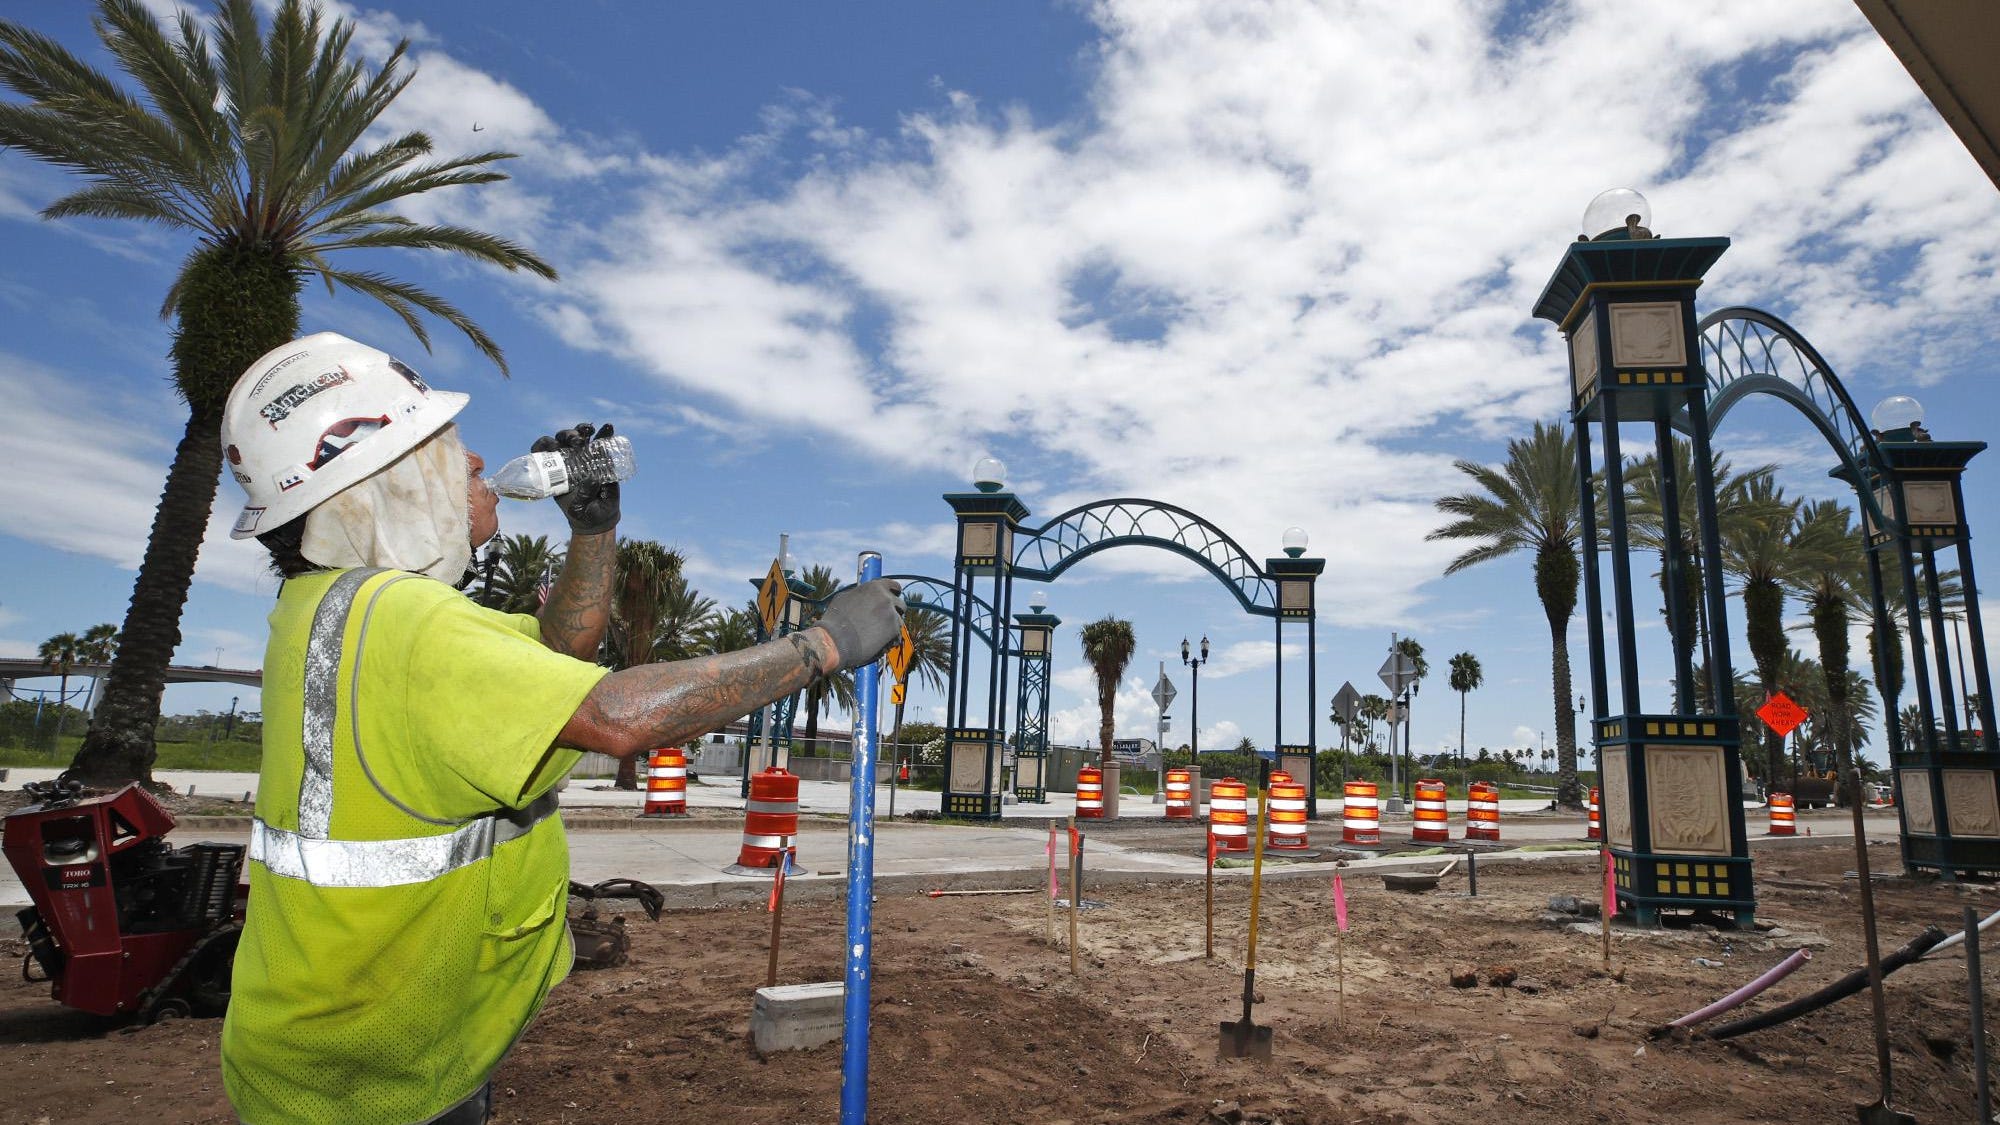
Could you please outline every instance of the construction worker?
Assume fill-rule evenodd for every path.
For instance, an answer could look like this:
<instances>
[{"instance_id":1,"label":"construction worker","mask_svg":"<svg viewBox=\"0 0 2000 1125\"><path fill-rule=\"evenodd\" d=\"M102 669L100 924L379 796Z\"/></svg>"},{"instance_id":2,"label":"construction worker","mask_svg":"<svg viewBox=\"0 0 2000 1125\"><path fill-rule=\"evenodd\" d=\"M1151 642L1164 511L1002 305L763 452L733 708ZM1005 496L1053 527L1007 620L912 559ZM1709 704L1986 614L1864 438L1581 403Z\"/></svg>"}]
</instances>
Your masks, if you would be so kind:
<instances>
[{"instance_id":1,"label":"construction worker","mask_svg":"<svg viewBox=\"0 0 2000 1125\"><path fill-rule=\"evenodd\" d=\"M229 470L249 494L233 535L260 538L282 576L264 667L265 748L249 854L250 897L221 1044L225 1089L247 1125L293 1122L400 1125L487 1120L493 1071L572 963L565 913L569 857L553 789L586 750L622 757L684 742L829 674L875 661L900 633L900 598L893 582L865 583L832 600L817 626L750 650L611 673L593 662L608 619L620 501L618 484L579 485L557 500L571 527L564 565L537 615L510 615L480 607L457 591L476 547L497 534L497 500L451 422L468 397L438 390L389 355L328 332L274 349L243 374L226 404L222 434ZM584 425L535 443L550 449L589 441L594 430Z\"/></svg>"}]
</instances>

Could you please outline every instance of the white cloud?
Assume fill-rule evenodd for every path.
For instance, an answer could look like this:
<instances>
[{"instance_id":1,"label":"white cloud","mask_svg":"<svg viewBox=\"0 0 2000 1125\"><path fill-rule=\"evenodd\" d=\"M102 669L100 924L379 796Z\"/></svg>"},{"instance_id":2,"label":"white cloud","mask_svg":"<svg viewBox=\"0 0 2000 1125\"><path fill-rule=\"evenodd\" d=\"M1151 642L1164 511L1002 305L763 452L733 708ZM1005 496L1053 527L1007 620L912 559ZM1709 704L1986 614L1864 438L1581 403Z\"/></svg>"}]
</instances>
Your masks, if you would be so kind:
<instances>
[{"instance_id":1,"label":"white cloud","mask_svg":"<svg viewBox=\"0 0 2000 1125\"><path fill-rule=\"evenodd\" d=\"M987 112L960 95L906 119L902 135L865 144L810 102L785 108L726 156L652 155L647 203L605 222L551 319L575 347L600 349L736 412L835 432L873 453L953 472L998 445L1020 469L1046 459L1072 469L1036 507L1134 490L1215 514L1258 557L1288 523L1309 527L1330 564L1324 612L1343 625L1404 619L1453 550L1421 539L1436 520L1429 501L1460 483L1431 437L1463 418L1488 438L1554 410L1562 360L1550 330L1522 330L1524 315L1594 190L1623 181L1650 189L1666 234L1736 232L1738 244L1710 287L1822 311L1828 337L1861 357L1881 352L1884 332L1970 324L1999 301L1995 199L1892 59L1857 17L1824 4L1776 5L1752 18L1719 3L1675 5L1648 18L1645 79L1633 80L1630 13L1602 4L1558 9L1500 42L1491 5L1371 7L1295 2L1244 10L1105 3L1091 10L1104 35L1089 114L1056 123ZM1726 88L1719 75L1773 60L1788 68L1769 89ZM829 159L781 166L768 157L784 145L817 145ZM1916 265L1901 284L1872 285L1877 270L1914 250ZM1136 555L1116 567L1165 578L1168 560ZM1735 133L1710 137L1713 113L1742 117ZM1834 257L1828 268L1800 269L1800 256Z\"/></svg>"},{"instance_id":2,"label":"white cloud","mask_svg":"<svg viewBox=\"0 0 2000 1125\"><path fill-rule=\"evenodd\" d=\"M178 434L160 431L159 418L174 418L184 411L153 384L132 380L133 392L107 394L19 356L0 352L0 399L10 404L10 483L0 491L0 531L43 546L108 560L125 569L138 568ZM227 534L242 498L234 483L221 483L196 572L197 579L241 590L271 589L263 551L253 541L233 542Z\"/></svg>"},{"instance_id":3,"label":"white cloud","mask_svg":"<svg viewBox=\"0 0 2000 1125\"><path fill-rule=\"evenodd\" d=\"M383 126L431 130L448 153L495 144L524 153L508 185L422 201L423 214L504 229L558 258L566 286L530 297L542 322L574 348L612 355L694 401L660 423L743 435L778 425L820 430L890 464L958 474L982 451L1002 454L1038 512L1105 495L1151 495L1208 515L1261 561L1287 525L1306 526L1328 564L1319 604L1338 626L1393 626L1421 615L1429 583L1459 548L1425 541L1435 496L1464 487L1449 461L1468 437L1493 440L1559 408L1563 362L1554 331L1525 317L1591 194L1622 182L1648 191L1661 233L1732 235L1703 297L1771 306L1798 324L1862 391L1876 370L1942 370L1980 344L2000 298L2000 201L1882 43L1850 7L1813 0L1746 6L1714 0L1655 6L1637 28L1628 5L1576 2L1520 13L1490 2L1402 5L1277 0L1249 7L1101 0L1085 106L1051 121L947 91L888 136L856 130L810 92L790 95L727 152L644 152L610 146L464 58L425 25L354 5L361 48L377 58L397 36L415 39L419 75ZM1134 551L1104 559L1107 573L1187 582L1181 561ZM843 564L869 536L836 529L801 536ZM580 180L591 181L593 207L570 205ZM945 532L929 532L919 550L945 554ZM737 563L708 559L721 580Z\"/></svg>"}]
</instances>

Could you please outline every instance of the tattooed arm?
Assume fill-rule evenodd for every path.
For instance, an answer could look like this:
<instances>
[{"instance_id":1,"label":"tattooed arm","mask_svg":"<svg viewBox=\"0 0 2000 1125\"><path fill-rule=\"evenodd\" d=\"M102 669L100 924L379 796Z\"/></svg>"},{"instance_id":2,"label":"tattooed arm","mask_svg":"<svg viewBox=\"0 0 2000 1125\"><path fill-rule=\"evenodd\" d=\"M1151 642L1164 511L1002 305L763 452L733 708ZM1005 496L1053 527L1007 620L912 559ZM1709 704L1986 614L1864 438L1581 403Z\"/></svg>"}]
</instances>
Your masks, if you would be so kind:
<instances>
[{"instance_id":1,"label":"tattooed arm","mask_svg":"<svg viewBox=\"0 0 2000 1125\"><path fill-rule=\"evenodd\" d=\"M835 646L826 630L816 626L749 649L688 660L645 665L610 674L599 681L558 735L559 745L624 758L658 747L679 745L807 686L812 680L840 666Z\"/></svg>"},{"instance_id":2,"label":"tattooed arm","mask_svg":"<svg viewBox=\"0 0 2000 1125\"><path fill-rule=\"evenodd\" d=\"M570 539L564 564L537 616L544 645L552 650L594 663L608 623L616 550L616 532L606 531L594 534L574 534Z\"/></svg>"}]
</instances>

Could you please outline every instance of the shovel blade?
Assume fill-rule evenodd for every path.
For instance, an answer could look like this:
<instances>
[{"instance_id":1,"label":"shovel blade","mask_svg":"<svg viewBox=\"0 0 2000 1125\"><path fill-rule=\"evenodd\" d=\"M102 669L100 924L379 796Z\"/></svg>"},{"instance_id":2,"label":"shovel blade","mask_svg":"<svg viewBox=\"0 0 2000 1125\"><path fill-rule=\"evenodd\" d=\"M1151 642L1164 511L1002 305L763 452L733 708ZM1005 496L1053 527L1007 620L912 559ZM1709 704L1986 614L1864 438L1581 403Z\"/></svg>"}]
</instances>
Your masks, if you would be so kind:
<instances>
[{"instance_id":1,"label":"shovel blade","mask_svg":"<svg viewBox=\"0 0 2000 1125\"><path fill-rule=\"evenodd\" d=\"M1858 1119L1861 1125L1916 1125L1916 1120L1913 1115L1896 1110L1879 1101L1858 1107Z\"/></svg>"},{"instance_id":2,"label":"shovel blade","mask_svg":"<svg viewBox=\"0 0 2000 1125\"><path fill-rule=\"evenodd\" d=\"M1267 1026L1257 1026L1247 1019L1237 1022L1221 1021L1218 1042L1218 1058L1249 1058L1268 1061L1272 1058L1273 1027Z\"/></svg>"}]
</instances>

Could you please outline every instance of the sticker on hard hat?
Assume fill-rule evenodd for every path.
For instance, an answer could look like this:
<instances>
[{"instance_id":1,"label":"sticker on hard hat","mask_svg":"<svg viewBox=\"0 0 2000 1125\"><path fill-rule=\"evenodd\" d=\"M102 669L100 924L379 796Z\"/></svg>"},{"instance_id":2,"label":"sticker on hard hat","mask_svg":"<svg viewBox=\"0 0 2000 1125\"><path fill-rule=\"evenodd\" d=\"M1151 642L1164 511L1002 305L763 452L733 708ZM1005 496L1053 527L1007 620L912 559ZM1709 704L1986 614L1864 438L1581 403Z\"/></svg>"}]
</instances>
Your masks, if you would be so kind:
<instances>
[{"instance_id":1,"label":"sticker on hard hat","mask_svg":"<svg viewBox=\"0 0 2000 1125\"><path fill-rule=\"evenodd\" d=\"M335 368L302 383L295 384L261 407L258 412L274 429L297 408L311 398L328 389L353 382L353 378L343 368Z\"/></svg>"},{"instance_id":2,"label":"sticker on hard hat","mask_svg":"<svg viewBox=\"0 0 2000 1125\"><path fill-rule=\"evenodd\" d=\"M342 419L328 427L319 438L314 458L305 466L311 470L317 470L372 434L391 423L392 419L388 415Z\"/></svg>"},{"instance_id":3,"label":"sticker on hard hat","mask_svg":"<svg viewBox=\"0 0 2000 1125\"><path fill-rule=\"evenodd\" d=\"M387 363L396 373L400 375L419 391L428 394L431 390L421 377L412 369L398 360L390 358Z\"/></svg>"},{"instance_id":4,"label":"sticker on hard hat","mask_svg":"<svg viewBox=\"0 0 2000 1125\"><path fill-rule=\"evenodd\" d=\"M265 511L264 507L247 507L239 514L233 529L235 533L248 533L254 531L258 526Z\"/></svg>"},{"instance_id":5,"label":"sticker on hard hat","mask_svg":"<svg viewBox=\"0 0 2000 1125\"><path fill-rule=\"evenodd\" d=\"M307 478L307 470L302 467L294 465L279 476L276 481L279 492L284 492L304 483Z\"/></svg>"}]
</instances>

